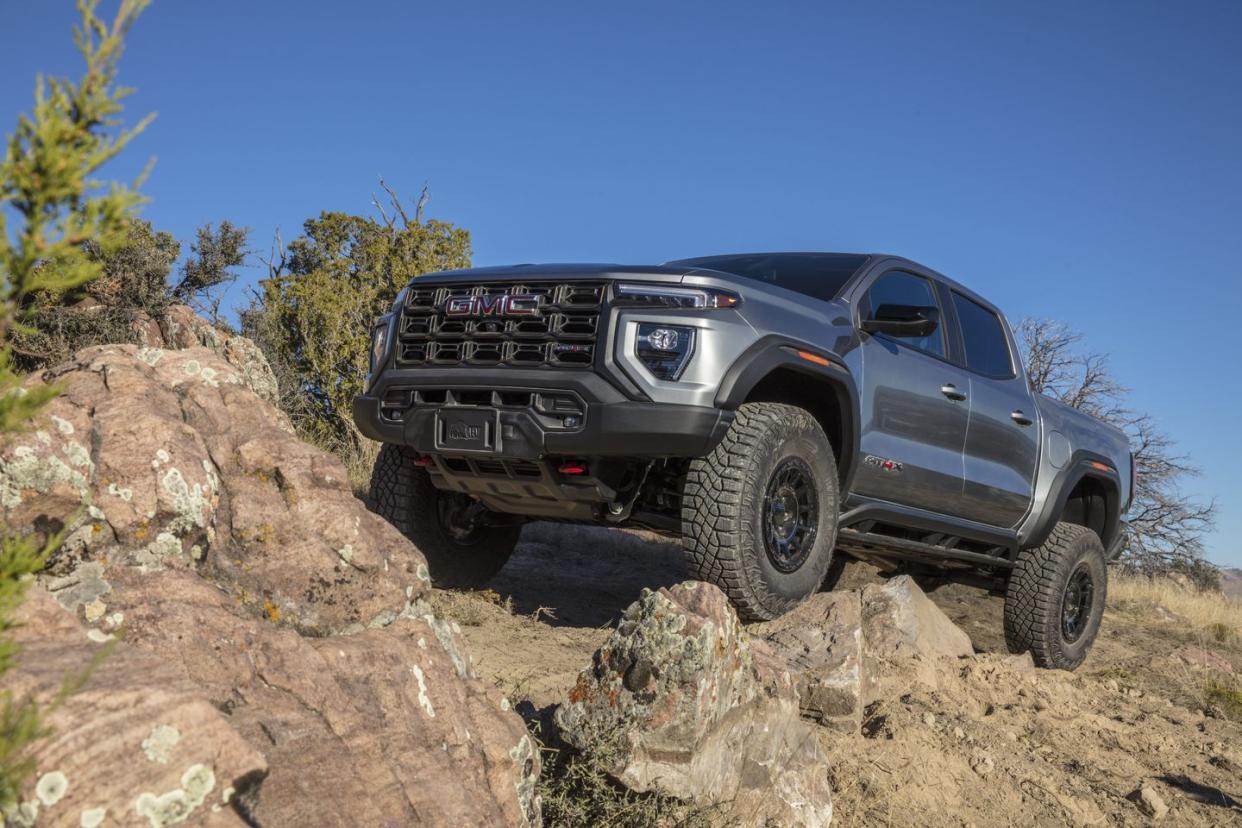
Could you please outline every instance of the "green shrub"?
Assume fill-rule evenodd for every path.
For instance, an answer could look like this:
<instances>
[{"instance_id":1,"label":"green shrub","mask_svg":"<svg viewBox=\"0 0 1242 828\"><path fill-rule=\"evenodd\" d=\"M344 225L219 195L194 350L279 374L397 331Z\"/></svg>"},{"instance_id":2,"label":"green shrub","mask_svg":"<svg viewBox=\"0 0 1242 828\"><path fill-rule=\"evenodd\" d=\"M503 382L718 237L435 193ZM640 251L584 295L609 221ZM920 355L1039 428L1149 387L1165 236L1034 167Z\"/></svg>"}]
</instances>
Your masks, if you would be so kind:
<instances>
[{"instance_id":1,"label":"green shrub","mask_svg":"<svg viewBox=\"0 0 1242 828\"><path fill-rule=\"evenodd\" d=\"M288 252L270 266L270 277L261 282L261 291L242 315L242 332L260 345L276 373L282 396L281 404L301 434L323 446L348 454L363 442L352 422L352 399L361 392L368 367L369 339L373 320L389 310L395 296L410 278L429 272L469 266L471 252L469 231L440 221L421 219L420 211L402 223L329 211L305 222L303 235L289 245Z\"/></svg>"}]
</instances>

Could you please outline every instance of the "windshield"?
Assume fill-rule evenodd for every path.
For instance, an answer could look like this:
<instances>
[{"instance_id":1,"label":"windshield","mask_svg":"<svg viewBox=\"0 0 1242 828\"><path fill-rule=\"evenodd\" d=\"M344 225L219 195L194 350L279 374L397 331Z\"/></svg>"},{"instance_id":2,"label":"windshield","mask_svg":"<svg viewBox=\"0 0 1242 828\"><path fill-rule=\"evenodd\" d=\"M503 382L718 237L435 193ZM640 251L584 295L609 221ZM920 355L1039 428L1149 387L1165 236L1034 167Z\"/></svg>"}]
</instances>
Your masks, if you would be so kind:
<instances>
[{"instance_id":1,"label":"windshield","mask_svg":"<svg viewBox=\"0 0 1242 828\"><path fill-rule=\"evenodd\" d=\"M768 253L764 254L743 254L701 257L671 261L666 264L720 271L749 279L774 285L825 301L832 300L866 261L866 255L831 253Z\"/></svg>"}]
</instances>

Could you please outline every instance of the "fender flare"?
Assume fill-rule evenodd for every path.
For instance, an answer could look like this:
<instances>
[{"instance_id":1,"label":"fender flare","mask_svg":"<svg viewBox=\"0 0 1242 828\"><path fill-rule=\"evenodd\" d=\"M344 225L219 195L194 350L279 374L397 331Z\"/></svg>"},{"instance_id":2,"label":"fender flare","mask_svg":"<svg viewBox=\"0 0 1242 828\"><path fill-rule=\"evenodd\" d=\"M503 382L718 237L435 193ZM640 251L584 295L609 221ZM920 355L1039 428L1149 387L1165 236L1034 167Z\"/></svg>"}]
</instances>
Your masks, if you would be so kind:
<instances>
[{"instance_id":1,"label":"fender flare","mask_svg":"<svg viewBox=\"0 0 1242 828\"><path fill-rule=\"evenodd\" d=\"M1101 540L1106 550L1113 551L1120 536L1121 527L1120 476L1112 461L1096 453L1080 449L1072 453L1070 460L1055 479L1044 502L1044 509L1033 522L1031 531L1021 546L1028 548L1041 546L1047 539L1063 515L1071 492L1083 480L1089 478L1099 482L1104 490L1106 511L1103 534ZM1107 466L1109 470L1101 469L1100 465Z\"/></svg>"},{"instance_id":2,"label":"fender flare","mask_svg":"<svg viewBox=\"0 0 1242 828\"><path fill-rule=\"evenodd\" d=\"M737 409L760 382L775 370L788 369L805 375L833 392L841 420L841 457L837 457L843 495L848 492L858 460L859 442L859 395L854 377L840 356L819 346L786 337L769 335L757 340L740 355L724 374L715 399L716 407L732 411Z\"/></svg>"}]
</instances>

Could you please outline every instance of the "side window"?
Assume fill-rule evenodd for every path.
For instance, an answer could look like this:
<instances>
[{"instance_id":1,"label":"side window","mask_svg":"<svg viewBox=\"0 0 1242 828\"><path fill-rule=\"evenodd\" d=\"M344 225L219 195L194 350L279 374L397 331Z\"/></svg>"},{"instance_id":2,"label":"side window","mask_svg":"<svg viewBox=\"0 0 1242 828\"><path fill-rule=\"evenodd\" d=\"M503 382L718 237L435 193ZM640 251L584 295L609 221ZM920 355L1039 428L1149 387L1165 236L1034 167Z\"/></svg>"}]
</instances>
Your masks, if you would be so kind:
<instances>
[{"instance_id":1,"label":"side window","mask_svg":"<svg viewBox=\"0 0 1242 828\"><path fill-rule=\"evenodd\" d=\"M927 278L902 271L890 271L877 279L868 290L867 312L872 314L882 305L889 304L939 308L934 287ZM924 352L943 358L946 354L943 325L939 325L930 335L919 338L901 338L892 340Z\"/></svg>"},{"instance_id":2,"label":"side window","mask_svg":"<svg viewBox=\"0 0 1242 828\"><path fill-rule=\"evenodd\" d=\"M959 294L954 291L953 301L960 323L967 365L970 370L995 378L1010 378L1015 375L1009 347L1002 323L996 313Z\"/></svg>"}]
</instances>

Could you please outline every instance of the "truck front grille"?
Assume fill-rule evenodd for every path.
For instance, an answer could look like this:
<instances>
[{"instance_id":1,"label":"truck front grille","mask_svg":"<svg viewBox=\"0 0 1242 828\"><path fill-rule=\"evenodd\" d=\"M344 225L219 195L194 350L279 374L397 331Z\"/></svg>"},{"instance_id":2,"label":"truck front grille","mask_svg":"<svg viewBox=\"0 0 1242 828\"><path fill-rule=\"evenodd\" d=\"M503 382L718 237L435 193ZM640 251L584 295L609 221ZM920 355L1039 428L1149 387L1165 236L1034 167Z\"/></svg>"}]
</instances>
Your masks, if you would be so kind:
<instances>
[{"instance_id":1,"label":"truck front grille","mask_svg":"<svg viewBox=\"0 0 1242 828\"><path fill-rule=\"evenodd\" d=\"M416 281L408 292L398 331L396 357L397 366L486 366L586 368L593 364L606 292L605 282L529 283L485 283L468 286L418 286ZM445 315L446 304L451 297L497 297L505 295L525 294L541 297L540 312L537 316L503 316L456 317Z\"/></svg>"}]
</instances>

